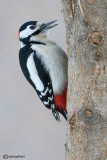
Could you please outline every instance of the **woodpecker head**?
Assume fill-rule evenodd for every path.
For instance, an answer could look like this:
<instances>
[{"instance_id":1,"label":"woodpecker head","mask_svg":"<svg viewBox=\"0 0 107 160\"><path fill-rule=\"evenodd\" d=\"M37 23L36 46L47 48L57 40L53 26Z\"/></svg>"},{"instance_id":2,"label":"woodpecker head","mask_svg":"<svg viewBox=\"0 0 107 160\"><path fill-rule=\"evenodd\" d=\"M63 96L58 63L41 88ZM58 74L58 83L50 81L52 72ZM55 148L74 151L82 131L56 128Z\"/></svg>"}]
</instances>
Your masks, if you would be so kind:
<instances>
[{"instance_id":1,"label":"woodpecker head","mask_svg":"<svg viewBox=\"0 0 107 160\"><path fill-rule=\"evenodd\" d=\"M47 23L41 23L37 21L30 21L25 23L20 27L18 36L20 41L21 41L26 44L27 43L31 41L32 39L32 37L37 37L38 40L40 36L41 37L47 36L47 32L50 31L48 30L56 26L58 24L52 24L57 21L55 20Z\"/></svg>"}]
</instances>

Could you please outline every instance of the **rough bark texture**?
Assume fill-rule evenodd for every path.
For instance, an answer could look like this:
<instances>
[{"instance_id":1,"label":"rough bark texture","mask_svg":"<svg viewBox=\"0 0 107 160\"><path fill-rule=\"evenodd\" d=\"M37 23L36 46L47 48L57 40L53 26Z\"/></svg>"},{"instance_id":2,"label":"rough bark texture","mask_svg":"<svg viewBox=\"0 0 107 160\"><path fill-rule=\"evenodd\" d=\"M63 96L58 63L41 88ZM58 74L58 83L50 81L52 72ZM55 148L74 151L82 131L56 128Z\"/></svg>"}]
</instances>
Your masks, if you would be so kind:
<instances>
[{"instance_id":1,"label":"rough bark texture","mask_svg":"<svg viewBox=\"0 0 107 160\"><path fill-rule=\"evenodd\" d=\"M107 155L107 136L106 131L107 127L107 112L106 108L107 104L107 73L106 75L107 69L107 0L61 0L62 4L62 11L64 18L66 26L66 36L68 48L68 96L67 100L68 118L67 138L66 143L66 160L105 160Z\"/></svg>"}]
</instances>

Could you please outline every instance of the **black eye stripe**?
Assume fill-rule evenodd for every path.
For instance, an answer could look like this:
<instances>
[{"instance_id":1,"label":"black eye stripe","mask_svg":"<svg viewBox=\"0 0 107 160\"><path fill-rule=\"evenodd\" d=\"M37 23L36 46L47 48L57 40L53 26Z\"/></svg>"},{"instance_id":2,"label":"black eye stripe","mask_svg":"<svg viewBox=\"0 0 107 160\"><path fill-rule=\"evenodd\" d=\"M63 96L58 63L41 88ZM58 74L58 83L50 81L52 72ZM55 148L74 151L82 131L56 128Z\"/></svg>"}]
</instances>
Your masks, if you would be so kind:
<instances>
[{"instance_id":1,"label":"black eye stripe","mask_svg":"<svg viewBox=\"0 0 107 160\"><path fill-rule=\"evenodd\" d=\"M35 26L31 25L33 26L30 26L30 29L33 29L31 30L35 29Z\"/></svg>"}]
</instances>

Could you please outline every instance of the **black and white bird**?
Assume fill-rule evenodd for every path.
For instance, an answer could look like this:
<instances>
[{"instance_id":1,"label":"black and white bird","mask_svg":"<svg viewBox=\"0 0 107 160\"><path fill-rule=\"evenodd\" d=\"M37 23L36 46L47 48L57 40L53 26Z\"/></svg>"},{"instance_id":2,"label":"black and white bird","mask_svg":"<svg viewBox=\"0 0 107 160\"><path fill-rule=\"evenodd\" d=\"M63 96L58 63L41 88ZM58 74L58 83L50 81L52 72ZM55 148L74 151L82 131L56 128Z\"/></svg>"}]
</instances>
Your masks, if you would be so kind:
<instances>
[{"instance_id":1,"label":"black and white bird","mask_svg":"<svg viewBox=\"0 0 107 160\"><path fill-rule=\"evenodd\" d=\"M19 60L22 71L24 75L28 81L33 87L36 91L39 97L45 106L49 109L51 109L54 116L57 121L60 121L59 112L67 119L66 103L67 87L67 57L64 51L63 50L56 42L49 38L49 36L48 31L52 28L56 26L58 24L53 24L57 21L56 20L48 23L41 23L37 21L30 21L25 23L20 27L18 36L21 43L21 48L19 54Z\"/></svg>"}]
</instances>

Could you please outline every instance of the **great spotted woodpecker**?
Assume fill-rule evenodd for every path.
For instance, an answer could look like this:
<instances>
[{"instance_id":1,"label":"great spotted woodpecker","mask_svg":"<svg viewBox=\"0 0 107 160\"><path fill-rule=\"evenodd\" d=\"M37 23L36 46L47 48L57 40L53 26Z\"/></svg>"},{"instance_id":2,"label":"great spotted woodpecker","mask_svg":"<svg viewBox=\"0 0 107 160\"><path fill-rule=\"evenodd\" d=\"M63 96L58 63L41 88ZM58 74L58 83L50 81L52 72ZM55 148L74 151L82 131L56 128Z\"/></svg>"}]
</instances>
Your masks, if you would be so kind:
<instances>
[{"instance_id":1,"label":"great spotted woodpecker","mask_svg":"<svg viewBox=\"0 0 107 160\"><path fill-rule=\"evenodd\" d=\"M59 115L58 111L59 112L67 119L66 103L67 87L67 57L65 53L59 45L49 38L48 33L49 29L50 29L56 26L58 24L52 24L57 21L56 20L48 23L41 23L37 21L30 21L25 23L20 27L18 36L21 43L21 48L19 54L19 59L21 68L24 75L28 81L33 87L36 91L39 97L45 106L49 109L51 109L54 116L57 121L61 120L60 119Z\"/></svg>"}]
</instances>

